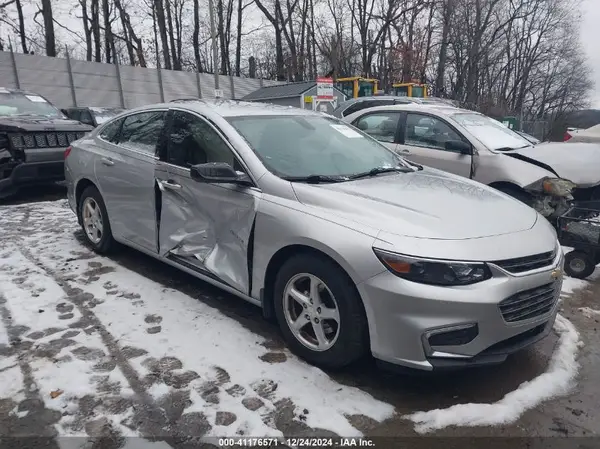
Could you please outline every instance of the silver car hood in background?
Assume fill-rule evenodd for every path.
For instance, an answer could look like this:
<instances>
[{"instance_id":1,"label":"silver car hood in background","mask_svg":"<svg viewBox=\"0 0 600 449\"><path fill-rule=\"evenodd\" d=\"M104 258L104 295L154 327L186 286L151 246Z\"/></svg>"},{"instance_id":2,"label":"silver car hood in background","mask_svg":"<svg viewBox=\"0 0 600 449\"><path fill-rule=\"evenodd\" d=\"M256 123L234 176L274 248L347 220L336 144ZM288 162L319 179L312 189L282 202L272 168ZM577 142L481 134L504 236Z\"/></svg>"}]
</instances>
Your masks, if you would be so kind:
<instances>
[{"instance_id":1,"label":"silver car hood in background","mask_svg":"<svg viewBox=\"0 0 600 449\"><path fill-rule=\"evenodd\" d=\"M534 147L526 148L503 153L508 155L513 154L518 154L543 163L549 166L562 178L567 179L582 187L588 187L596 185L600 183L600 144L588 143L549 142L539 144Z\"/></svg>"},{"instance_id":2,"label":"silver car hood in background","mask_svg":"<svg viewBox=\"0 0 600 449\"><path fill-rule=\"evenodd\" d=\"M382 231L404 236L437 239L471 239L528 230L536 223L537 213L529 207L493 189L460 177L429 169L421 171L380 176L347 182L317 185L294 183L293 187L300 202L306 205L323 209L323 217L331 214Z\"/></svg>"}]
</instances>

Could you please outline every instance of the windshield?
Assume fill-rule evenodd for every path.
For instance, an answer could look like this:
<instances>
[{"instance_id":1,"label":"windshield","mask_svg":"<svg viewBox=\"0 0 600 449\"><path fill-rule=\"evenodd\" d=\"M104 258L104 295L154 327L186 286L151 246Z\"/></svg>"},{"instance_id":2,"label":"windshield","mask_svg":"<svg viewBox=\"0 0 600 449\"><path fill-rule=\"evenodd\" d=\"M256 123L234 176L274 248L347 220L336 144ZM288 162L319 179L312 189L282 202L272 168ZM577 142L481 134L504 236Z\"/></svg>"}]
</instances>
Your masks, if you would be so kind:
<instances>
[{"instance_id":1,"label":"windshield","mask_svg":"<svg viewBox=\"0 0 600 449\"><path fill-rule=\"evenodd\" d=\"M498 121L484 115L475 113L458 113L451 116L454 120L465 128L484 145L488 148L494 150L503 150L524 148L532 145L530 142Z\"/></svg>"},{"instance_id":2,"label":"windshield","mask_svg":"<svg viewBox=\"0 0 600 449\"><path fill-rule=\"evenodd\" d=\"M27 94L12 92L0 92L0 116L31 115L45 116L51 118L66 118L59 110L49 103L43 98L34 94Z\"/></svg>"},{"instance_id":3,"label":"windshield","mask_svg":"<svg viewBox=\"0 0 600 449\"><path fill-rule=\"evenodd\" d=\"M383 167L409 167L408 163L391 151L373 139L345 124L332 118L321 116L247 116L243 117L232 117L227 120L246 140L253 150L271 172L281 177L300 177L317 176L332 177L341 176L345 177Z\"/></svg>"}]
</instances>

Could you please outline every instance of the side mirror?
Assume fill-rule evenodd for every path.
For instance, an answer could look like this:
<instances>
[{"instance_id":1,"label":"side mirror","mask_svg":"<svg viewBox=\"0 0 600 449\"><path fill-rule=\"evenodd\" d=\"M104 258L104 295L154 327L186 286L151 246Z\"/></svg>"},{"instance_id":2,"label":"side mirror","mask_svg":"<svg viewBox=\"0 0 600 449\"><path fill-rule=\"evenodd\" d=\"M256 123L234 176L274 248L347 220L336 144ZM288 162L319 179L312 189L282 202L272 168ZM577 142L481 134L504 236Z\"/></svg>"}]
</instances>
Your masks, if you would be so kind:
<instances>
[{"instance_id":1,"label":"side mirror","mask_svg":"<svg viewBox=\"0 0 600 449\"><path fill-rule=\"evenodd\" d=\"M250 179L246 174L239 175L229 164L220 162L208 163L193 165L190 169L191 178L197 182L210 183L230 183L249 186L253 184Z\"/></svg>"},{"instance_id":2,"label":"side mirror","mask_svg":"<svg viewBox=\"0 0 600 449\"><path fill-rule=\"evenodd\" d=\"M449 151L457 152L464 155L472 155L472 149L471 145L463 141L459 140L454 140L445 142L445 149Z\"/></svg>"}]
</instances>

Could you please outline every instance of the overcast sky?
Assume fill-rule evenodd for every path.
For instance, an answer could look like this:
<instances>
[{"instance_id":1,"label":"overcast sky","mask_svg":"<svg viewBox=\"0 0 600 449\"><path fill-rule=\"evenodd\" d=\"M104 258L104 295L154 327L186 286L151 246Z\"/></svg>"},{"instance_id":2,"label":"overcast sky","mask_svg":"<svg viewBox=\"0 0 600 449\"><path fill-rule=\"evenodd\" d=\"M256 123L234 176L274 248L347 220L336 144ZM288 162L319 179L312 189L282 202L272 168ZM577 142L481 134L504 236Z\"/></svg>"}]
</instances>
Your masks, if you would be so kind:
<instances>
[{"instance_id":1,"label":"overcast sky","mask_svg":"<svg viewBox=\"0 0 600 449\"><path fill-rule=\"evenodd\" d=\"M593 78L596 84L594 93L591 99L592 103L592 107L600 109L600 0L584 0L584 7L583 22L581 26L582 39L583 45L588 55L590 66L594 71Z\"/></svg>"}]
</instances>

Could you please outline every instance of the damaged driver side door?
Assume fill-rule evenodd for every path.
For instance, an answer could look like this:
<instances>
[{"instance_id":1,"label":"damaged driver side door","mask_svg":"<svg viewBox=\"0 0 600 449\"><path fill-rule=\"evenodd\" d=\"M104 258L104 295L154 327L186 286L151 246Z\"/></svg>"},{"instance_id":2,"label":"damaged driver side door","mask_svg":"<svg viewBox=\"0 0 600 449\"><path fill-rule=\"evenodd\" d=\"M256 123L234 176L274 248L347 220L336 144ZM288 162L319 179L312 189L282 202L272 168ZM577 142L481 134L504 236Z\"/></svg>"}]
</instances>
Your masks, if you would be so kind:
<instances>
[{"instance_id":1,"label":"damaged driver side door","mask_svg":"<svg viewBox=\"0 0 600 449\"><path fill-rule=\"evenodd\" d=\"M253 186L244 186L232 183L209 183L197 181L191 178L190 167L194 165L215 162L229 163L236 171L246 172L230 146L215 127L202 117L185 111L170 110L166 130L166 147L161 154L162 168L156 171L157 183L160 191L158 245L160 255L207 276L214 278L247 295L250 290L249 246L251 241L254 222L261 194L259 189Z\"/></svg>"}]
</instances>

